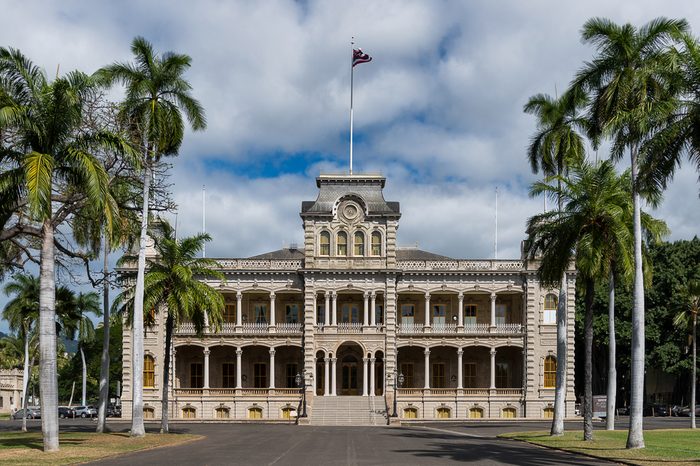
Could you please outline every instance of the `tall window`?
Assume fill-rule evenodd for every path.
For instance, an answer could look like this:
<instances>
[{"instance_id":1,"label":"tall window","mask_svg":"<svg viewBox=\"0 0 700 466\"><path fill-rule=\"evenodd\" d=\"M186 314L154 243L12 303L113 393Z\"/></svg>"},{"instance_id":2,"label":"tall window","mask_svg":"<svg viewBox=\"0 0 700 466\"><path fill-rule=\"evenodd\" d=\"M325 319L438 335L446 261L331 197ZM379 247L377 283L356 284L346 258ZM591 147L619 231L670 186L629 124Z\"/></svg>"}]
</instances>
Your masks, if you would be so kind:
<instances>
[{"instance_id":1,"label":"tall window","mask_svg":"<svg viewBox=\"0 0 700 466\"><path fill-rule=\"evenodd\" d=\"M267 363L254 363L254 388L266 388L268 384L267 383Z\"/></svg>"},{"instance_id":2,"label":"tall window","mask_svg":"<svg viewBox=\"0 0 700 466\"><path fill-rule=\"evenodd\" d=\"M225 301L224 313L223 318L225 323L235 323L236 303L234 299L227 297Z\"/></svg>"},{"instance_id":3,"label":"tall window","mask_svg":"<svg viewBox=\"0 0 700 466\"><path fill-rule=\"evenodd\" d=\"M339 232L337 235L337 256L347 256L348 252L347 245L348 240L347 233L343 232Z\"/></svg>"},{"instance_id":4,"label":"tall window","mask_svg":"<svg viewBox=\"0 0 700 466\"><path fill-rule=\"evenodd\" d=\"M414 386L413 363L401 363L400 366L400 374L403 374L404 378L404 382L402 386L404 388L413 388Z\"/></svg>"},{"instance_id":5,"label":"tall window","mask_svg":"<svg viewBox=\"0 0 700 466\"><path fill-rule=\"evenodd\" d=\"M286 379L286 388L297 388L296 383L296 375L298 372L298 365L294 363L286 364L286 369L285 373Z\"/></svg>"},{"instance_id":6,"label":"tall window","mask_svg":"<svg viewBox=\"0 0 700 466\"><path fill-rule=\"evenodd\" d=\"M354 235L354 256L364 256L365 242L365 238L364 233L357 231Z\"/></svg>"},{"instance_id":7,"label":"tall window","mask_svg":"<svg viewBox=\"0 0 700 466\"><path fill-rule=\"evenodd\" d=\"M410 325L414 323L414 304L401 304L401 323Z\"/></svg>"},{"instance_id":8,"label":"tall window","mask_svg":"<svg viewBox=\"0 0 700 466\"><path fill-rule=\"evenodd\" d=\"M496 387L501 388L505 388L510 386L510 371L508 363L503 362L496 364Z\"/></svg>"},{"instance_id":9,"label":"tall window","mask_svg":"<svg viewBox=\"0 0 700 466\"><path fill-rule=\"evenodd\" d=\"M254 306L254 315L255 323L267 323L267 305L262 303L256 303Z\"/></svg>"},{"instance_id":10,"label":"tall window","mask_svg":"<svg viewBox=\"0 0 700 466\"><path fill-rule=\"evenodd\" d=\"M381 233L376 231L371 234L371 255L374 256L380 256L381 254Z\"/></svg>"},{"instance_id":11,"label":"tall window","mask_svg":"<svg viewBox=\"0 0 700 466\"><path fill-rule=\"evenodd\" d=\"M446 384L445 375L445 363L434 363L432 366L432 381L431 386L434 388L445 388Z\"/></svg>"},{"instance_id":12,"label":"tall window","mask_svg":"<svg viewBox=\"0 0 700 466\"><path fill-rule=\"evenodd\" d=\"M235 367L234 363L223 363L222 368L222 373L223 377L222 382L222 388L235 388L236 380L235 382L236 376Z\"/></svg>"},{"instance_id":13,"label":"tall window","mask_svg":"<svg viewBox=\"0 0 700 466\"><path fill-rule=\"evenodd\" d=\"M154 358L149 355L144 355L143 378L143 384L144 388L153 388L155 385L154 362Z\"/></svg>"},{"instance_id":14,"label":"tall window","mask_svg":"<svg viewBox=\"0 0 700 466\"><path fill-rule=\"evenodd\" d=\"M446 312L447 306L444 304L437 304L433 306L433 324L436 326L444 326L446 322Z\"/></svg>"},{"instance_id":15,"label":"tall window","mask_svg":"<svg viewBox=\"0 0 700 466\"><path fill-rule=\"evenodd\" d=\"M357 305L350 303L343 303L341 309L341 320L340 318L341 323L360 323L359 314L359 309Z\"/></svg>"},{"instance_id":16,"label":"tall window","mask_svg":"<svg viewBox=\"0 0 700 466\"><path fill-rule=\"evenodd\" d=\"M495 309L496 313L496 325L502 325L506 324L507 305L503 304L497 304Z\"/></svg>"},{"instance_id":17,"label":"tall window","mask_svg":"<svg viewBox=\"0 0 700 466\"><path fill-rule=\"evenodd\" d=\"M463 379L464 388L476 388L476 371L477 367L476 362L466 362L463 369L464 370Z\"/></svg>"},{"instance_id":18,"label":"tall window","mask_svg":"<svg viewBox=\"0 0 700 466\"><path fill-rule=\"evenodd\" d=\"M319 254L325 256L331 255L330 254L330 233L326 231L322 231L320 235L320 247Z\"/></svg>"},{"instance_id":19,"label":"tall window","mask_svg":"<svg viewBox=\"0 0 700 466\"><path fill-rule=\"evenodd\" d=\"M555 388L556 382L556 358L553 356L547 356L544 361L544 388Z\"/></svg>"},{"instance_id":20,"label":"tall window","mask_svg":"<svg viewBox=\"0 0 700 466\"><path fill-rule=\"evenodd\" d=\"M299 308L298 304L286 304L285 309L285 321L288 323L299 323Z\"/></svg>"},{"instance_id":21,"label":"tall window","mask_svg":"<svg viewBox=\"0 0 700 466\"><path fill-rule=\"evenodd\" d=\"M473 304L466 304L464 310L464 326L472 326L476 325L477 321L477 305Z\"/></svg>"},{"instance_id":22,"label":"tall window","mask_svg":"<svg viewBox=\"0 0 700 466\"><path fill-rule=\"evenodd\" d=\"M378 325L382 324L384 320L383 315L384 315L383 304L376 304L375 309L375 321Z\"/></svg>"},{"instance_id":23,"label":"tall window","mask_svg":"<svg viewBox=\"0 0 700 466\"><path fill-rule=\"evenodd\" d=\"M548 325L552 325L556 324L556 311L558 304L558 298L554 293L550 293L545 296L544 309L543 324Z\"/></svg>"},{"instance_id":24,"label":"tall window","mask_svg":"<svg viewBox=\"0 0 700 466\"><path fill-rule=\"evenodd\" d=\"M190 366L190 388L203 388L203 363L192 363Z\"/></svg>"},{"instance_id":25,"label":"tall window","mask_svg":"<svg viewBox=\"0 0 700 466\"><path fill-rule=\"evenodd\" d=\"M316 319L317 324L325 324L325 304L317 304L317 321Z\"/></svg>"}]
</instances>

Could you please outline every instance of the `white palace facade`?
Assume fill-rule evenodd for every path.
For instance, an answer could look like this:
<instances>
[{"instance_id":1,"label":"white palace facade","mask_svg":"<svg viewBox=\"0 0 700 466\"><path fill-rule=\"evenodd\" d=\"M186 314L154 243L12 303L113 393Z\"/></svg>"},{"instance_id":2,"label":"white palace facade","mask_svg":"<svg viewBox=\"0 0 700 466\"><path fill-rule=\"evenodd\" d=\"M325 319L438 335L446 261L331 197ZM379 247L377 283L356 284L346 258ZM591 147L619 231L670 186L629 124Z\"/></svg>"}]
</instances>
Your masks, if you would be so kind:
<instances>
[{"instance_id":1,"label":"white palace facade","mask_svg":"<svg viewBox=\"0 0 700 466\"><path fill-rule=\"evenodd\" d=\"M292 247L244 259L217 259L226 280L209 282L225 296L225 315L221 329L206 328L203 335L197 336L191 323L180 323L173 338L170 418L207 421L253 420L293 422L307 411L300 421L315 424L377 424L415 420L486 418L548 418L553 412L556 359L556 291L539 287L535 262L522 259L504 260L455 259L412 248L397 248L396 236L401 214L398 202L384 201L385 178L377 175L321 175L316 180L319 191L316 201L301 202L304 247ZM160 418L165 312L160 312L145 337L144 382L144 414L147 419ZM569 298L568 308L567 415L574 415L573 355L574 301ZM131 416L131 331L123 332L123 415ZM567 277L568 296L574 296L575 277L573 271Z\"/></svg>"}]
</instances>

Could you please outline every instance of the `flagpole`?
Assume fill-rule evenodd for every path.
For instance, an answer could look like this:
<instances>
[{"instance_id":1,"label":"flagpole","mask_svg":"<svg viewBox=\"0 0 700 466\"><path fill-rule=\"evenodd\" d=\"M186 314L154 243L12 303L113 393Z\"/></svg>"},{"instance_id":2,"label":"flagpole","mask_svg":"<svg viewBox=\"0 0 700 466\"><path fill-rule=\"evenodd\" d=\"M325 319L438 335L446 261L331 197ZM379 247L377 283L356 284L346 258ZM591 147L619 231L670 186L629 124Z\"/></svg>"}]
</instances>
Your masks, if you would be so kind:
<instances>
[{"instance_id":1,"label":"flagpole","mask_svg":"<svg viewBox=\"0 0 700 466\"><path fill-rule=\"evenodd\" d=\"M498 247L498 193L499 195L498 189L498 185L495 192L496 196L495 220L495 224L494 247L494 259L498 259L498 253L497 255Z\"/></svg>"},{"instance_id":2,"label":"flagpole","mask_svg":"<svg viewBox=\"0 0 700 466\"><path fill-rule=\"evenodd\" d=\"M353 125L354 121L353 110L353 92L354 84L353 80L354 70L353 62L354 58L354 36L351 39L351 82L350 105L350 133L349 174L352 175L353 155Z\"/></svg>"},{"instance_id":3,"label":"flagpole","mask_svg":"<svg viewBox=\"0 0 700 466\"><path fill-rule=\"evenodd\" d=\"M203 185L202 190L202 234L206 234L206 222L205 224L206 216L206 196L205 185ZM201 244L203 245L202 252L202 257L205 258L206 256L206 241Z\"/></svg>"}]
</instances>

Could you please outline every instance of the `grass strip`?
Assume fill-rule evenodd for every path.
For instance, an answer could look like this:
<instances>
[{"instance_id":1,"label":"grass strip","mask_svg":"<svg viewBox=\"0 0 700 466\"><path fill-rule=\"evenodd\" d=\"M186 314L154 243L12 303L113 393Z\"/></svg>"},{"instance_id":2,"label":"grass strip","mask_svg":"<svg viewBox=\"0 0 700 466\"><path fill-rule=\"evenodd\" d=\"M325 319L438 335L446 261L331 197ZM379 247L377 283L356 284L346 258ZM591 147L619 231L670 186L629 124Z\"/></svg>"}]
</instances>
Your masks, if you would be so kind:
<instances>
[{"instance_id":1,"label":"grass strip","mask_svg":"<svg viewBox=\"0 0 700 466\"><path fill-rule=\"evenodd\" d=\"M60 465L82 463L131 452L167 446L171 446L202 438L202 436L189 434L147 434L142 438L132 438L126 433L109 433L101 434L90 432L72 432L60 433L60 451L49 453L43 452L43 442L41 432L0 432L0 465L41 465L45 464Z\"/></svg>"},{"instance_id":2,"label":"grass strip","mask_svg":"<svg viewBox=\"0 0 700 466\"><path fill-rule=\"evenodd\" d=\"M586 455L607 460L637 465L657 465L661 462L666 466L698 464L700 460L700 430L684 429L667 429L665 430L648 430L644 432L644 436L646 448L630 450L625 448L627 436L627 430L609 431L594 430L594 440L587 442L582 440L583 435L582 431L567 431L563 436L551 437L547 431L506 433L498 437L518 440L542 446Z\"/></svg>"}]
</instances>

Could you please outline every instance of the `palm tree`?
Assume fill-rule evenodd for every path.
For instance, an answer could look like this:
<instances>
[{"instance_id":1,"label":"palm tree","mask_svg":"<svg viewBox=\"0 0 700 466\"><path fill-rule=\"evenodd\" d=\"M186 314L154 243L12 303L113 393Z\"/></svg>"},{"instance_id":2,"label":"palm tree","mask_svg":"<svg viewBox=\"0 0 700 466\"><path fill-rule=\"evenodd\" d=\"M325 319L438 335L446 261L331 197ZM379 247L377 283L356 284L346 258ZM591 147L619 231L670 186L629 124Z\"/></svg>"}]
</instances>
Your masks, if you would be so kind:
<instances>
[{"instance_id":1,"label":"palm tree","mask_svg":"<svg viewBox=\"0 0 700 466\"><path fill-rule=\"evenodd\" d=\"M629 176L625 174L621 176L617 175L611 162L606 161L596 165L585 163L572 167L568 178L556 177L549 179L558 183L535 183L530 191L532 195L544 194L561 199L562 209L561 213L548 212L532 217L528 222L528 239L525 253L534 258L541 254L540 277L545 284L554 282L569 268L570 259L573 255L585 292L584 359L584 440L592 440L592 354L593 332L593 301L596 281L609 277L612 256L622 261L632 262L628 248L632 234L629 221L633 211L629 194Z\"/></svg>"},{"instance_id":2,"label":"palm tree","mask_svg":"<svg viewBox=\"0 0 700 466\"><path fill-rule=\"evenodd\" d=\"M184 133L183 110L194 131L204 129L206 125L203 108L190 94L191 86L183 77L185 70L190 67L191 60L189 56L169 52L157 57L150 43L141 37L136 37L132 43L131 49L136 63L115 63L98 70L96 75L107 86L118 82L126 85L126 96L122 110L124 118L132 127L142 153L143 173L143 187L141 228L136 281L132 333L132 392L132 421L131 436L145 436L143 420L143 305L145 268L151 172L153 165L163 156L176 155L183 140Z\"/></svg>"},{"instance_id":3,"label":"palm tree","mask_svg":"<svg viewBox=\"0 0 700 466\"><path fill-rule=\"evenodd\" d=\"M688 283L689 303L687 308L676 315L674 319L674 323L678 328L685 329L689 329L691 333L692 347L691 384L690 410L691 428L696 429L696 417L695 413L696 399L697 373L697 350L696 341L697 319L700 308L700 280L693 280Z\"/></svg>"},{"instance_id":4,"label":"palm tree","mask_svg":"<svg viewBox=\"0 0 700 466\"><path fill-rule=\"evenodd\" d=\"M0 128L17 134L17 144L0 152L6 168L0 175L0 196L9 201L13 209L22 211L24 217L32 220L35 226L25 226L25 232L39 238L40 262L39 328L40 342L40 377L43 439L45 451L56 451L59 447L58 430L55 309L55 232L66 220L73 206L88 203L96 207L100 214L110 218L115 214L116 208L107 188L107 175L100 161L93 153L97 148L105 148L116 153L130 153L130 148L122 139L107 131L94 131L83 126L84 102L95 88L93 81L85 74L75 71L50 82L43 72L17 50L0 48L0 85L3 97L0 101ZM63 202L62 207L55 210L54 202Z\"/></svg>"},{"instance_id":5,"label":"palm tree","mask_svg":"<svg viewBox=\"0 0 700 466\"><path fill-rule=\"evenodd\" d=\"M168 396L172 339L173 331L180 322L193 322L196 331L200 336L206 324L215 328L221 323L224 306L223 295L200 280L212 278L223 279L223 274L215 269L221 267L215 260L196 257L211 238L208 234L201 234L180 240L176 238L174 229L164 220L159 220L155 240L156 260L149 262L145 280L146 288L144 302L145 308L159 310L167 306L167 315L165 325L165 356L163 368L162 408L161 432L168 432ZM134 289L128 289L114 302L120 307L128 309L134 298ZM123 260L134 261L128 255Z\"/></svg>"},{"instance_id":6,"label":"palm tree","mask_svg":"<svg viewBox=\"0 0 700 466\"><path fill-rule=\"evenodd\" d=\"M524 107L524 111L537 117L537 130L528 148L528 158L533 172L537 174L541 170L545 176L560 176L566 173L571 164L580 163L585 157L585 144L582 134L587 128L587 121L579 114L579 110L585 103L585 95L581 94L568 93L555 99L545 94L539 94L530 98ZM553 436L563 435L564 429L566 386L566 364L558 364L556 372L554 415L550 432ZM564 273L559 282L559 297L557 307L557 361L567 361L567 314L566 277ZM561 211L561 199L558 199L558 211Z\"/></svg>"},{"instance_id":7,"label":"palm tree","mask_svg":"<svg viewBox=\"0 0 700 466\"><path fill-rule=\"evenodd\" d=\"M30 275L19 274L14 276L14 280L5 285L4 292L6 296L15 296L5 306L2 316L8 323L11 330L16 331L19 337L23 338L24 342L23 392L21 400L26 400L29 377L30 358L29 354L30 340L35 333L34 328L39 316L39 304L40 284L38 278ZM22 431L26 432L26 409L23 416Z\"/></svg>"},{"instance_id":8,"label":"palm tree","mask_svg":"<svg viewBox=\"0 0 700 466\"><path fill-rule=\"evenodd\" d=\"M639 28L629 24L619 25L607 19L593 18L585 23L582 30L582 41L595 45L598 55L578 72L571 87L591 93L591 118L598 132L612 137L612 157L617 160L628 150L630 158L633 206L634 250L634 283L633 287L631 389L630 420L627 448L643 448L643 404L645 341L644 333L644 283L642 257L641 201L640 192L644 187L639 177L640 173L645 173L648 160L640 155L640 149L653 134L655 127L665 120L669 110L673 105L672 93L669 87L669 69L673 62L668 46L680 34L688 29L687 21L658 18Z\"/></svg>"},{"instance_id":9,"label":"palm tree","mask_svg":"<svg viewBox=\"0 0 700 466\"><path fill-rule=\"evenodd\" d=\"M95 292L82 293L81 292L76 295L71 293L64 305L69 318L68 324L63 332L71 339L77 339L79 352L80 352L82 363L82 406L87 405L87 369L84 351L84 345L94 339L95 335L95 328L89 314L99 317L102 315L99 303L99 295Z\"/></svg>"}]
</instances>

